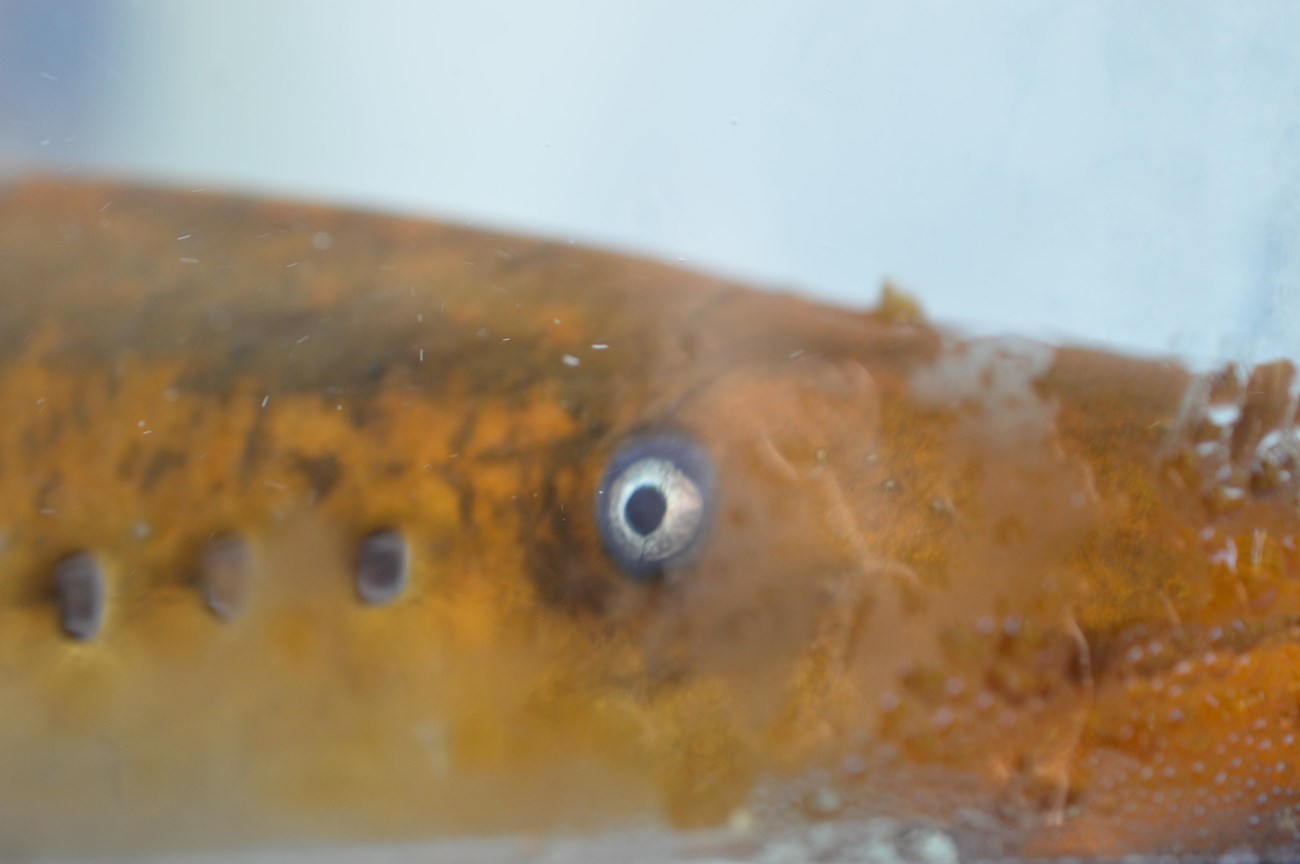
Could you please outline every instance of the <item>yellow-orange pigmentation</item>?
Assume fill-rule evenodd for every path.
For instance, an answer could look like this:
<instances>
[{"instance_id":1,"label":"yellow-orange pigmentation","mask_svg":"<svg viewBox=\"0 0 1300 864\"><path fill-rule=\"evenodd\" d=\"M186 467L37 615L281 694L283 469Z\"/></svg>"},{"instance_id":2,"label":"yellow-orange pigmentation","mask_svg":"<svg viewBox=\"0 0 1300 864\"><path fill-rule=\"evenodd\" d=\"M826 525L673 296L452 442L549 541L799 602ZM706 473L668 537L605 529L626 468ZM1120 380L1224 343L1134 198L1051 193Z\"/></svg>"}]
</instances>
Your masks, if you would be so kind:
<instances>
[{"instance_id":1,"label":"yellow-orange pigmentation","mask_svg":"<svg viewBox=\"0 0 1300 864\"><path fill-rule=\"evenodd\" d=\"M1177 364L1009 339L963 340L928 325L913 302L891 290L877 312L839 310L632 258L438 224L302 205L110 185L33 182L0 190L0 855L596 831L651 825L772 831L817 821L847 826L881 816L934 827L965 853L1034 856L1296 851L1300 810L1300 608L1294 370L1288 361L1197 376ZM706 537L655 578L625 573L604 546L596 516L603 473L623 444L662 432L695 442L716 473Z\"/></svg>"}]
</instances>

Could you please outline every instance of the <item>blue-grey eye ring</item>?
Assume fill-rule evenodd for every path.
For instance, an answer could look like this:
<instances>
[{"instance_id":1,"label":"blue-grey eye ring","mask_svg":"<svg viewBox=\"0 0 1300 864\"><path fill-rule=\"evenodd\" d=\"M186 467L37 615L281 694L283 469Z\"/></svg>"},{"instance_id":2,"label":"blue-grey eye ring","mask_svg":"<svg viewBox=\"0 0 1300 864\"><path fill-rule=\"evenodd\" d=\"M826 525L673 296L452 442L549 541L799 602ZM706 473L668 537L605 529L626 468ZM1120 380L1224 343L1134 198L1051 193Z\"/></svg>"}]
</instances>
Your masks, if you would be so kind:
<instances>
[{"instance_id":1,"label":"blue-grey eye ring","mask_svg":"<svg viewBox=\"0 0 1300 864\"><path fill-rule=\"evenodd\" d=\"M597 499L597 519L601 538L608 553L625 573L638 581L660 578L665 570L685 562L698 550L711 525L715 493L715 473L711 459L696 443L679 433L663 433L634 439L615 453L604 475Z\"/></svg>"}]
</instances>

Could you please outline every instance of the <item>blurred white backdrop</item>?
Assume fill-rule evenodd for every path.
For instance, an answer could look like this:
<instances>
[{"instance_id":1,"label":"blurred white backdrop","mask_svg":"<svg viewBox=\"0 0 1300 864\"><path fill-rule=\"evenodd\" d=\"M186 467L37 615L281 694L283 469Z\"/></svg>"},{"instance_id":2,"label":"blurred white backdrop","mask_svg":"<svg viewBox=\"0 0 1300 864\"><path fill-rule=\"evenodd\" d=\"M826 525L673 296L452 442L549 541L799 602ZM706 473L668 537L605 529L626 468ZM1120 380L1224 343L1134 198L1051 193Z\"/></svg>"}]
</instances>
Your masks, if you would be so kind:
<instances>
[{"instance_id":1,"label":"blurred white backdrop","mask_svg":"<svg viewBox=\"0 0 1300 864\"><path fill-rule=\"evenodd\" d=\"M111 173L256 190L453 218L636 251L862 307L873 302L885 277L916 293L935 318L971 329L1091 340L1196 359L1300 353L1300 20L1297 2L1142 2L761 2L757 0L370 2L113 0L0 0L0 168L10 175L39 168L81 175Z\"/></svg>"}]
</instances>

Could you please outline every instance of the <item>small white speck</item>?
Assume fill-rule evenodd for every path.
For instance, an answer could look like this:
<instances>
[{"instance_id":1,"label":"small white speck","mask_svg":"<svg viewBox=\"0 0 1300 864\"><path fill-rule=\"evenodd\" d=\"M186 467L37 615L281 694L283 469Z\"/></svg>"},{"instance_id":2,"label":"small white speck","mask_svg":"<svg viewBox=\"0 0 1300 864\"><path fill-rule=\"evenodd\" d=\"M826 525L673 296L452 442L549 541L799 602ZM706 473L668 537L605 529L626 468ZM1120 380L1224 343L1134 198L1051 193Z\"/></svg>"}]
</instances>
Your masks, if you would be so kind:
<instances>
[{"instance_id":1,"label":"small white speck","mask_svg":"<svg viewBox=\"0 0 1300 864\"><path fill-rule=\"evenodd\" d=\"M566 365L572 367L577 367L581 362L579 358L569 354L564 354L561 361Z\"/></svg>"},{"instance_id":2,"label":"small white speck","mask_svg":"<svg viewBox=\"0 0 1300 864\"><path fill-rule=\"evenodd\" d=\"M287 488L285 485L277 483L270 481L266 481L266 485L271 488L280 491L282 491Z\"/></svg>"},{"instance_id":3,"label":"small white speck","mask_svg":"<svg viewBox=\"0 0 1300 864\"><path fill-rule=\"evenodd\" d=\"M788 354L788 359L795 359L799 357L804 353L804 349L798 349Z\"/></svg>"},{"instance_id":4,"label":"small white speck","mask_svg":"<svg viewBox=\"0 0 1300 864\"><path fill-rule=\"evenodd\" d=\"M422 323L423 321L423 313L417 313L416 319L418 323Z\"/></svg>"},{"instance_id":5,"label":"small white speck","mask_svg":"<svg viewBox=\"0 0 1300 864\"><path fill-rule=\"evenodd\" d=\"M560 318L555 318L554 317L553 322L555 325L559 325L562 323Z\"/></svg>"},{"instance_id":6,"label":"small white speck","mask_svg":"<svg viewBox=\"0 0 1300 864\"><path fill-rule=\"evenodd\" d=\"M296 345L300 345L307 341L310 337L310 335L305 335L296 340Z\"/></svg>"},{"instance_id":7,"label":"small white speck","mask_svg":"<svg viewBox=\"0 0 1300 864\"><path fill-rule=\"evenodd\" d=\"M269 402L269 394L263 397L261 404L261 408L266 408Z\"/></svg>"},{"instance_id":8,"label":"small white speck","mask_svg":"<svg viewBox=\"0 0 1300 864\"><path fill-rule=\"evenodd\" d=\"M285 265L286 269L289 269L297 266L301 262L295 261Z\"/></svg>"},{"instance_id":9,"label":"small white speck","mask_svg":"<svg viewBox=\"0 0 1300 864\"><path fill-rule=\"evenodd\" d=\"M502 337L501 341L503 342L507 342L511 341L511 337Z\"/></svg>"},{"instance_id":10,"label":"small white speck","mask_svg":"<svg viewBox=\"0 0 1300 864\"><path fill-rule=\"evenodd\" d=\"M323 251L332 247L332 237L328 232L320 231L313 234L311 241L313 247L319 251Z\"/></svg>"},{"instance_id":11,"label":"small white speck","mask_svg":"<svg viewBox=\"0 0 1300 864\"><path fill-rule=\"evenodd\" d=\"M343 410L343 406L341 403L336 405L336 411L341 411Z\"/></svg>"},{"instance_id":12,"label":"small white speck","mask_svg":"<svg viewBox=\"0 0 1300 864\"><path fill-rule=\"evenodd\" d=\"M199 263L199 259L190 257L181 257L179 262L186 264L195 264Z\"/></svg>"},{"instance_id":13,"label":"small white speck","mask_svg":"<svg viewBox=\"0 0 1300 864\"><path fill-rule=\"evenodd\" d=\"M107 210L112 205L112 201L110 200L103 205L98 212L103 212Z\"/></svg>"},{"instance_id":14,"label":"small white speck","mask_svg":"<svg viewBox=\"0 0 1300 864\"><path fill-rule=\"evenodd\" d=\"M1216 552L1211 554L1209 560L1213 563L1225 565L1231 572L1236 572L1238 556L1235 541L1232 537L1226 539L1223 548Z\"/></svg>"},{"instance_id":15,"label":"small white speck","mask_svg":"<svg viewBox=\"0 0 1300 864\"><path fill-rule=\"evenodd\" d=\"M423 363L424 361L424 349L420 347L419 352L419 362Z\"/></svg>"},{"instance_id":16,"label":"small white speck","mask_svg":"<svg viewBox=\"0 0 1300 864\"><path fill-rule=\"evenodd\" d=\"M608 349L608 344L604 343L595 343L591 345L592 350L600 351Z\"/></svg>"},{"instance_id":17,"label":"small white speck","mask_svg":"<svg viewBox=\"0 0 1300 864\"><path fill-rule=\"evenodd\" d=\"M190 239L192 236L192 234L187 234L189 233L178 236L176 239L179 241Z\"/></svg>"},{"instance_id":18,"label":"small white speck","mask_svg":"<svg viewBox=\"0 0 1300 864\"><path fill-rule=\"evenodd\" d=\"M1228 426L1234 424L1241 417L1241 410L1239 406L1234 404L1220 404L1208 406L1206 413L1211 423L1217 426Z\"/></svg>"},{"instance_id":19,"label":"small white speck","mask_svg":"<svg viewBox=\"0 0 1300 864\"><path fill-rule=\"evenodd\" d=\"M35 400L35 404L42 407L46 404L46 397L41 396Z\"/></svg>"},{"instance_id":20,"label":"small white speck","mask_svg":"<svg viewBox=\"0 0 1300 864\"><path fill-rule=\"evenodd\" d=\"M52 139L47 138L40 140L40 145L43 147L48 146L52 143Z\"/></svg>"},{"instance_id":21,"label":"small white speck","mask_svg":"<svg viewBox=\"0 0 1300 864\"><path fill-rule=\"evenodd\" d=\"M47 80L54 82L59 82L59 77L51 73L42 71L39 73L41 77Z\"/></svg>"}]
</instances>

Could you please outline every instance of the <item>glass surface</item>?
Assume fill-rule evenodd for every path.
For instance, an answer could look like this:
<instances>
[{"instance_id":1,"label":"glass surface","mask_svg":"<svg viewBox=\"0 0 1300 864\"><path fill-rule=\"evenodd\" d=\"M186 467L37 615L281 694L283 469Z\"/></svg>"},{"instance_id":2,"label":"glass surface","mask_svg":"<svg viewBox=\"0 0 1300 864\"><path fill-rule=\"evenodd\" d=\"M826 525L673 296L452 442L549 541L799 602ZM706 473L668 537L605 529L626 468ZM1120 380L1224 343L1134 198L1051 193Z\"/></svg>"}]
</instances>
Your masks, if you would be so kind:
<instances>
[{"instance_id":1,"label":"glass surface","mask_svg":"<svg viewBox=\"0 0 1300 864\"><path fill-rule=\"evenodd\" d=\"M1256 816L1294 845L1300 729L1279 701L1291 694L1299 571L1294 369L1300 284L1300 6L1282 3L768 2L194 3L0 0L0 178L123 179L183 190L214 189L446 221L441 247L404 222L140 193L26 193L24 215L0 221L0 405L0 691L37 694L0 723L1 790L41 812L0 855L80 849L78 832L105 836L103 852L138 847L143 800L161 843L238 858L247 844L323 842L440 839L433 848L390 846L366 854L517 861L546 843L577 860L782 859L891 850L937 864L962 851L1040 853L1210 848ZM764 293L729 294L731 280L827 302L835 311ZM460 228L553 238L550 248ZM703 276L583 250L638 254ZM190 759L196 741L229 760ZM250 706L286 714L250 724Z\"/></svg>"}]
</instances>

